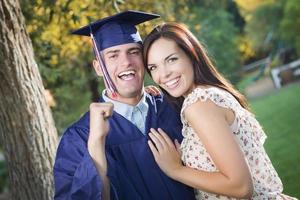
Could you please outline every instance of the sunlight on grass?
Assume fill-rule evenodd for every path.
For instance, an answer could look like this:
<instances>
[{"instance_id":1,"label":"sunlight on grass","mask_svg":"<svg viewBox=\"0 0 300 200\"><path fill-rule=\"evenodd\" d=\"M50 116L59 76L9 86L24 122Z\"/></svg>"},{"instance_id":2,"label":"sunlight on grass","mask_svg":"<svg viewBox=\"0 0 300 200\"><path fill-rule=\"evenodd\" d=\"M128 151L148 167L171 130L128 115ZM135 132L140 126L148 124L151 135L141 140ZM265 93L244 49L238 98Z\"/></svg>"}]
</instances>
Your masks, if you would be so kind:
<instances>
[{"instance_id":1,"label":"sunlight on grass","mask_svg":"<svg viewBox=\"0 0 300 200\"><path fill-rule=\"evenodd\" d=\"M269 95L250 101L251 107L257 118L263 127L268 137L265 146L267 152L284 185L284 193L300 198L300 164L299 166L300 156L299 152L300 140L300 83L297 83L281 89Z\"/></svg>"}]
</instances>

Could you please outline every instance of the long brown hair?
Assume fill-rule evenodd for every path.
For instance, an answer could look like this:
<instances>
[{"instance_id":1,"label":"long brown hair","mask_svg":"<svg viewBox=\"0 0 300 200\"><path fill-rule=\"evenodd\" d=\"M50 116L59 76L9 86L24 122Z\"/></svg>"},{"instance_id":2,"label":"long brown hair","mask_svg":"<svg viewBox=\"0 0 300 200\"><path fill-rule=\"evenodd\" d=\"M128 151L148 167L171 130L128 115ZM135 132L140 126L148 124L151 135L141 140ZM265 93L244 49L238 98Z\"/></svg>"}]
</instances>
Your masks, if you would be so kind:
<instances>
[{"instance_id":1,"label":"long brown hair","mask_svg":"<svg viewBox=\"0 0 300 200\"><path fill-rule=\"evenodd\" d=\"M196 85L209 85L217 87L225 90L232 94L242 107L249 110L248 104L244 96L234 88L232 84L223 77L217 70L210 60L206 51L202 44L198 41L196 37L191 33L185 25L173 22L168 23L164 23L157 26L153 29L149 35L145 38L143 48L143 57L147 72L151 75L151 74L147 66L148 56L148 52L151 46L154 42L160 38L170 39L176 42L178 46L182 49L191 60L193 65L194 75L194 81ZM183 97L176 98L169 95L166 91L161 88L169 100L175 105L176 109L180 109L183 101Z\"/></svg>"}]
</instances>

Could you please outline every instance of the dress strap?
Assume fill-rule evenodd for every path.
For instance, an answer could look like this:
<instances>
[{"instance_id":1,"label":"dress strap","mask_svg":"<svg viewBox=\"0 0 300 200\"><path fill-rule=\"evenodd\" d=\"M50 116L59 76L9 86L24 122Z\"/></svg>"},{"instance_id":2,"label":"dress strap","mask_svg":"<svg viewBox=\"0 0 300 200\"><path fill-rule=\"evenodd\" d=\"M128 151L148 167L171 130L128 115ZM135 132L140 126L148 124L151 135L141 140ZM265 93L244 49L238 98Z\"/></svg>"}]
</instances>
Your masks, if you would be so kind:
<instances>
[{"instance_id":1,"label":"dress strap","mask_svg":"<svg viewBox=\"0 0 300 200\"><path fill-rule=\"evenodd\" d=\"M185 98L181 111L181 116L182 116L185 109L192 104L198 101L199 100L203 102L208 100L209 99L210 100L218 106L231 109L235 112L239 109L242 108L238 101L228 92L222 89L215 87L203 88L197 87Z\"/></svg>"},{"instance_id":2,"label":"dress strap","mask_svg":"<svg viewBox=\"0 0 300 200\"><path fill-rule=\"evenodd\" d=\"M227 91L217 87L211 87L207 88L202 88L198 87L193 90L185 99L182 106L181 113L181 119L182 123L188 125L188 122L185 120L184 111L187 107L199 100L203 102L209 100L216 104L218 106L232 110L235 114L235 118L239 118L235 125L239 127L241 123L243 123L243 130L247 125L249 129L255 129L254 137L261 143L264 143L266 136L264 132L252 113L242 107L232 94ZM241 121L243 117L243 122Z\"/></svg>"}]
</instances>

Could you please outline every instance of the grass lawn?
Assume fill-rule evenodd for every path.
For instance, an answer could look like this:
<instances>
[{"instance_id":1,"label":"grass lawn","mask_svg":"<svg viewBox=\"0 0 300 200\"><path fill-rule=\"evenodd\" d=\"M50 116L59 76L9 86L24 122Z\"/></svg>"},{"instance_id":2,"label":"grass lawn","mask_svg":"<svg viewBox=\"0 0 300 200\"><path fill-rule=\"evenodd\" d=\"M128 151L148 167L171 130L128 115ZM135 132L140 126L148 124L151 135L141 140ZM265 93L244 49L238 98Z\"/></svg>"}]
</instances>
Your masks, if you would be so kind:
<instances>
[{"instance_id":1,"label":"grass lawn","mask_svg":"<svg viewBox=\"0 0 300 200\"><path fill-rule=\"evenodd\" d=\"M300 83L296 83L285 87L269 95L250 101L250 103L252 110L263 127L268 137L265 144L265 147L268 154L284 185L284 193L288 194L295 197L300 198Z\"/></svg>"}]
</instances>

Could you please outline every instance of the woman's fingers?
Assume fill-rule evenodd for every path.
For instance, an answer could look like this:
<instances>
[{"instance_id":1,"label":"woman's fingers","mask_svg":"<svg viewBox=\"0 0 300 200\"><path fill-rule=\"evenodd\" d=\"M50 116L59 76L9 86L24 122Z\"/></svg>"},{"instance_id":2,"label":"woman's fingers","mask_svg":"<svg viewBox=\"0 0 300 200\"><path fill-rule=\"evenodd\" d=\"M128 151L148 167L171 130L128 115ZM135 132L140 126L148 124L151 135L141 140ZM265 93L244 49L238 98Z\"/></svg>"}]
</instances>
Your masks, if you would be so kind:
<instances>
[{"instance_id":1,"label":"woman's fingers","mask_svg":"<svg viewBox=\"0 0 300 200\"><path fill-rule=\"evenodd\" d=\"M153 154L155 159L156 159L158 155L158 151L157 150L152 142L153 141L148 140L148 144L150 148L151 152L152 150L152 154Z\"/></svg>"},{"instance_id":2,"label":"woman's fingers","mask_svg":"<svg viewBox=\"0 0 300 200\"><path fill-rule=\"evenodd\" d=\"M158 128L158 130L159 134L163 137L164 141L171 147L174 147L174 145L172 141L168 135L160 128Z\"/></svg>"},{"instance_id":3,"label":"woman's fingers","mask_svg":"<svg viewBox=\"0 0 300 200\"><path fill-rule=\"evenodd\" d=\"M157 148L158 152L159 151L165 150L170 148L171 149L175 149L180 153L180 145L177 141L177 144L179 147L175 146L173 142L167 134L160 128L158 128L157 132L155 129L151 128L150 130L151 132L149 134L150 137Z\"/></svg>"},{"instance_id":4,"label":"woman's fingers","mask_svg":"<svg viewBox=\"0 0 300 200\"><path fill-rule=\"evenodd\" d=\"M149 135L151 139L155 145L158 151L159 151L163 150L166 146L167 145L165 140L164 139L155 129L152 128L150 129L151 133L150 131Z\"/></svg>"},{"instance_id":5,"label":"woman's fingers","mask_svg":"<svg viewBox=\"0 0 300 200\"><path fill-rule=\"evenodd\" d=\"M147 93L153 96L158 96L162 94L162 93L156 86L150 85L151 86L146 86L144 89L146 92Z\"/></svg>"},{"instance_id":6,"label":"woman's fingers","mask_svg":"<svg viewBox=\"0 0 300 200\"><path fill-rule=\"evenodd\" d=\"M177 139L175 139L175 146L177 151L180 155L181 157L182 153L181 150L181 146Z\"/></svg>"},{"instance_id":7,"label":"woman's fingers","mask_svg":"<svg viewBox=\"0 0 300 200\"><path fill-rule=\"evenodd\" d=\"M148 140L148 144L153 154L154 158L156 162L163 172L167 174L169 176L182 165L181 161L180 156L174 145L169 137L163 130L159 129L157 131L153 129L150 129L150 131L149 135L152 141Z\"/></svg>"}]
</instances>

